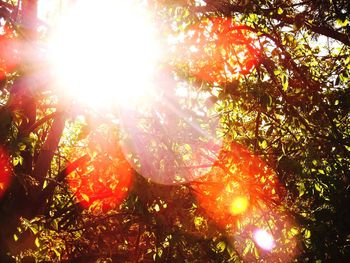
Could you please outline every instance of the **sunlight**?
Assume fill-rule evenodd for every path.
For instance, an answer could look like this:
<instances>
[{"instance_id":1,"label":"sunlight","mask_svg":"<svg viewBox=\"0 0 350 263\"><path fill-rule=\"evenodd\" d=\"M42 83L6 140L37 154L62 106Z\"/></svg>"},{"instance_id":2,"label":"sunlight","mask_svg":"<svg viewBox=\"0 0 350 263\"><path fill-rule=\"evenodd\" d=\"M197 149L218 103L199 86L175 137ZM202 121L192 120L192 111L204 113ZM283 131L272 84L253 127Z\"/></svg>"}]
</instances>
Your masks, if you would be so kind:
<instances>
[{"instance_id":1,"label":"sunlight","mask_svg":"<svg viewBox=\"0 0 350 263\"><path fill-rule=\"evenodd\" d=\"M148 96L151 91L153 76L159 55L159 47L156 40L156 31L145 3L138 1L121 1L103 0L98 2L87 0L80 0L67 12L51 38L49 55L53 66L58 88L60 89L63 97L96 109L107 108L118 106L125 106L136 103Z\"/></svg>"},{"instance_id":2,"label":"sunlight","mask_svg":"<svg viewBox=\"0 0 350 263\"><path fill-rule=\"evenodd\" d=\"M197 88L190 83L180 80L169 71L163 69L155 83L155 88L158 92L155 100L142 110L138 109L121 109L118 116L122 133L125 135L123 142L123 150L129 162L137 172L146 178L159 184L170 185L193 181L209 172L219 153L222 140L217 134L220 124L217 118L210 109L210 105L207 101L208 97L205 92L199 92Z\"/></svg>"},{"instance_id":3,"label":"sunlight","mask_svg":"<svg viewBox=\"0 0 350 263\"><path fill-rule=\"evenodd\" d=\"M167 40L174 57L180 63L185 63L188 67L190 74L206 82L224 84L235 81L244 75L250 73L257 63L260 51L255 45L257 37L255 33L249 32L246 28L233 18L203 17L199 22L185 26L179 22L178 24L174 23L173 28L177 33L169 36ZM201 5L203 1L197 1L196 5Z\"/></svg>"},{"instance_id":4,"label":"sunlight","mask_svg":"<svg viewBox=\"0 0 350 263\"><path fill-rule=\"evenodd\" d=\"M9 161L9 157L5 150L1 147L0 148L0 192L0 200L9 185L10 181L11 169ZM19 159L14 159L14 162L17 162L18 160Z\"/></svg>"},{"instance_id":5,"label":"sunlight","mask_svg":"<svg viewBox=\"0 0 350 263\"><path fill-rule=\"evenodd\" d=\"M275 246L275 242L274 239L270 233L263 229L259 229L254 232L254 239L257 245L261 248L268 251L272 250Z\"/></svg>"},{"instance_id":6,"label":"sunlight","mask_svg":"<svg viewBox=\"0 0 350 263\"><path fill-rule=\"evenodd\" d=\"M80 160L80 169L75 169L67 175L66 181L71 192L75 194L76 200L82 208L87 209L91 212L97 214L101 212L106 212L117 209L127 195L132 183L132 168L125 158L121 148L117 145L120 138L118 131L115 127L106 125L101 125L91 132L85 140L80 141L79 147L74 147L70 153L71 159ZM66 128L68 138L70 133L72 134L84 121L77 121L71 124ZM95 152L96 158L90 158L89 152Z\"/></svg>"},{"instance_id":7,"label":"sunlight","mask_svg":"<svg viewBox=\"0 0 350 263\"><path fill-rule=\"evenodd\" d=\"M238 196L233 199L233 200L230 207L230 212L234 215L238 215L243 213L247 210L249 203L249 201L247 197L243 196Z\"/></svg>"}]
</instances>

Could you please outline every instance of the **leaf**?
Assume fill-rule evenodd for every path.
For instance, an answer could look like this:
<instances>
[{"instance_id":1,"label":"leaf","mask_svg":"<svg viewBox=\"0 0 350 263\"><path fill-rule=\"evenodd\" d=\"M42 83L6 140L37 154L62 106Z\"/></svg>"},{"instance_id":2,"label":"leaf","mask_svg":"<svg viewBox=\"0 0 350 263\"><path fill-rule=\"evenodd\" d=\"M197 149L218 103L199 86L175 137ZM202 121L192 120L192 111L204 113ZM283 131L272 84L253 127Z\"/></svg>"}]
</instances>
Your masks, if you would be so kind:
<instances>
[{"instance_id":1,"label":"leaf","mask_svg":"<svg viewBox=\"0 0 350 263\"><path fill-rule=\"evenodd\" d=\"M308 239L311 237L311 231L307 229L305 229L304 232L304 236L307 240Z\"/></svg>"},{"instance_id":2,"label":"leaf","mask_svg":"<svg viewBox=\"0 0 350 263\"><path fill-rule=\"evenodd\" d=\"M191 151L192 149L190 145L188 144L184 144L184 146L183 146L186 151Z\"/></svg>"},{"instance_id":3,"label":"leaf","mask_svg":"<svg viewBox=\"0 0 350 263\"><path fill-rule=\"evenodd\" d=\"M154 207L154 209L157 213L158 212L160 211L160 207L157 203Z\"/></svg>"},{"instance_id":4,"label":"leaf","mask_svg":"<svg viewBox=\"0 0 350 263\"><path fill-rule=\"evenodd\" d=\"M320 184L316 183L314 187L315 187L316 191L321 192L322 192L322 188L321 188Z\"/></svg>"},{"instance_id":5,"label":"leaf","mask_svg":"<svg viewBox=\"0 0 350 263\"><path fill-rule=\"evenodd\" d=\"M57 249L53 248L53 250L57 257L60 259L61 254L60 253Z\"/></svg>"},{"instance_id":6,"label":"leaf","mask_svg":"<svg viewBox=\"0 0 350 263\"><path fill-rule=\"evenodd\" d=\"M278 76L281 72L280 70L274 70L274 75Z\"/></svg>"},{"instance_id":7,"label":"leaf","mask_svg":"<svg viewBox=\"0 0 350 263\"><path fill-rule=\"evenodd\" d=\"M13 166L17 166L18 164L22 165L23 163L23 157L21 156L15 156L12 161L13 165Z\"/></svg>"},{"instance_id":8,"label":"leaf","mask_svg":"<svg viewBox=\"0 0 350 263\"><path fill-rule=\"evenodd\" d=\"M301 182L300 184L299 182L298 189L299 193L299 197L303 196L305 193L305 186L303 182Z\"/></svg>"},{"instance_id":9,"label":"leaf","mask_svg":"<svg viewBox=\"0 0 350 263\"><path fill-rule=\"evenodd\" d=\"M337 25L341 27L345 27L349 24L349 20L345 19L346 20L337 19L336 22Z\"/></svg>"},{"instance_id":10,"label":"leaf","mask_svg":"<svg viewBox=\"0 0 350 263\"><path fill-rule=\"evenodd\" d=\"M325 174L324 170L320 169L318 169L318 173L325 175L323 174Z\"/></svg>"},{"instance_id":11,"label":"leaf","mask_svg":"<svg viewBox=\"0 0 350 263\"><path fill-rule=\"evenodd\" d=\"M19 149L20 151L24 151L26 149L26 145L22 143L19 144Z\"/></svg>"},{"instance_id":12,"label":"leaf","mask_svg":"<svg viewBox=\"0 0 350 263\"><path fill-rule=\"evenodd\" d=\"M280 7L279 7L277 12L279 15L283 14L283 9Z\"/></svg>"},{"instance_id":13,"label":"leaf","mask_svg":"<svg viewBox=\"0 0 350 263\"><path fill-rule=\"evenodd\" d=\"M257 259L259 258L259 252L256 246L254 246L254 254Z\"/></svg>"},{"instance_id":14,"label":"leaf","mask_svg":"<svg viewBox=\"0 0 350 263\"><path fill-rule=\"evenodd\" d=\"M290 237L296 236L299 232L297 228L296 227L292 227L294 228L291 228L288 234L289 238Z\"/></svg>"},{"instance_id":15,"label":"leaf","mask_svg":"<svg viewBox=\"0 0 350 263\"><path fill-rule=\"evenodd\" d=\"M224 241L220 241L216 246L217 249L220 253L224 251L226 247L226 243Z\"/></svg>"},{"instance_id":16,"label":"leaf","mask_svg":"<svg viewBox=\"0 0 350 263\"><path fill-rule=\"evenodd\" d=\"M45 189L47 187L48 183L47 179L46 181L45 179L43 185L42 189Z\"/></svg>"},{"instance_id":17,"label":"leaf","mask_svg":"<svg viewBox=\"0 0 350 263\"><path fill-rule=\"evenodd\" d=\"M250 244L247 244L243 252L243 256L247 255L250 250L251 246L250 248Z\"/></svg>"},{"instance_id":18,"label":"leaf","mask_svg":"<svg viewBox=\"0 0 350 263\"><path fill-rule=\"evenodd\" d=\"M284 91L286 91L288 87L288 79L286 74L282 74L281 79L282 83L282 87Z\"/></svg>"},{"instance_id":19,"label":"leaf","mask_svg":"<svg viewBox=\"0 0 350 263\"><path fill-rule=\"evenodd\" d=\"M203 224L204 219L205 218L201 217L196 216L194 219L194 223L196 227L197 228Z\"/></svg>"},{"instance_id":20,"label":"leaf","mask_svg":"<svg viewBox=\"0 0 350 263\"><path fill-rule=\"evenodd\" d=\"M34 235L36 235L38 233L38 229L33 226L34 225L30 225L28 226L30 230L31 230Z\"/></svg>"},{"instance_id":21,"label":"leaf","mask_svg":"<svg viewBox=\"0 0 350 263\"><path fill-rule=\"evenodd\" d=\"M40 242L38 236L35 240L35 244L39 249L40 245Z\"/></svg>"},{"instance_id":22,"label":"leaf","mask_svg":"<svg viewBox=\"0 0 350 263\"><path fill-rule=\"evenodd\" d=\"M85 200L87 202L91 201L90 200L89 196L83 193L81 193L81 195L84 201Z\"/></svg>"},{"instance_id":23,"label":"leaf","mask_svg":"<svg viewBox=\"0 0 350 263\"><path fill-rule=\"evenodd\" d=\"M163 249L162 248L158 248L157 250L157 254L159 258L161 258L163 253Z\"/></svg>"},{"instance_id":24,"label":"leaf","mask_svg":"<svg viewBox=\"0 0 350 263\"><path fill-rule=\"evenodd\" d=\"M266 149L268 145L266 140L263 140L260 145L262 149Z\"/></svg>"}]
</instances>

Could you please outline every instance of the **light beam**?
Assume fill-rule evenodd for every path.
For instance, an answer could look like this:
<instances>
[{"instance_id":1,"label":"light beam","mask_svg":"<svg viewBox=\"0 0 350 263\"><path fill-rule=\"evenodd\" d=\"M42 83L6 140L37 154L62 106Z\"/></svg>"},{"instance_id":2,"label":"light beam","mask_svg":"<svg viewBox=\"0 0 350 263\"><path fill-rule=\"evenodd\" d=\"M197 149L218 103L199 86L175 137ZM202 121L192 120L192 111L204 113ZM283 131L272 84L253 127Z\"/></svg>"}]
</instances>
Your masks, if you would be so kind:
<instances>
[{"instance_id":1,"label":"light beam","mask_svg":"<svg viewBox=\"0 0 350 263\"><path fill-rule=\"evenodd\" d=\"M156 38L156 31L150 15L147 11L147 6L139 1L105 0L98 1L86 0L79 0L65 15L50 41L49 54L54 70L54 74L57 80L57 85L62 95L68 99L96 109L107 108L123 105L129 105L142 99L151 92L153 76L159 55L159 48Z\"/></svg>"}]
</instances>

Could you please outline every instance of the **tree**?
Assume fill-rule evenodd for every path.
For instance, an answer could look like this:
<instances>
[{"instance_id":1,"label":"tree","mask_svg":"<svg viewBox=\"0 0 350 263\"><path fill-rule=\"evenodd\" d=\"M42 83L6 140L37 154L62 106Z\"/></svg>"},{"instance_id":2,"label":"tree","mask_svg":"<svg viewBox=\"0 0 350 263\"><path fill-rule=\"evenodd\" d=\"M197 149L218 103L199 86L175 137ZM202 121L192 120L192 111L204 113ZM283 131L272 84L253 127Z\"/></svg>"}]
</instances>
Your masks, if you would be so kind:
<instances>
[{"instance_id":1,"label":"tree","mask_svg":"<svg viewBox=\"0 0 350 263\"><path fill-rule=\"evenodd\" d=\"M349 198L350 142L348 81L350 68L349 5L346 1L149 1L149 7L158 20L163 22L160 31L170 40L159 82L171 80L169 85L160 85L161 101L151 107L157 117L152 119L145 113L133 115L132 111L124 113L135 122L126 122L120 117L119 124L83 109L71 111L60 101L49 84L53 81L48 75L44 78L47 61L40 59L39 41L47 36L38 34L37 27L46 25L37 19L37 1L16 1L17 5L4 1L0 2L1 29L0 42L0 127L0 235L0 261L8 262L15 261L122 262L127 261L194 262L232 262L345 261L350 258L349 241L350 229ZM175 95L184 85L191 91L185 95ZM143 136L135 143L133 131ZM125 149L131 149L132 155L125 154ZM151 161L144 156L152 156Z\"/></svg>"}]
</instances>

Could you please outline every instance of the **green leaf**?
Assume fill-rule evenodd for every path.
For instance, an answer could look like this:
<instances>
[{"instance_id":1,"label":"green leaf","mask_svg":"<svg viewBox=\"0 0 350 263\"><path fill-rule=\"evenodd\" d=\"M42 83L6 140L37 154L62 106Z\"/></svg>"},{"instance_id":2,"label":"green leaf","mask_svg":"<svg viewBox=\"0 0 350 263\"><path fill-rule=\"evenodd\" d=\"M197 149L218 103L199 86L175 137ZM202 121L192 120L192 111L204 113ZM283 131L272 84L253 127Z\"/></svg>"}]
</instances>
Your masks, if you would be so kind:
<instances>
[{"instance_id":1,"label":"green leaf","mask_svg":"<svg viewBox=\"0 0 350 263\"><path fill-rule=\"evenodd\" d=\"M307 229L305 229L304 232L304 236L307 240L308 239L311 237L311 231Z\"/></svg>"},{"instance_id":2,"label":"green leaf","mask_svg":"<svg viewBox=\"0 0 350 263\"><path fill-rule=\"evenodd\" d=\"M346 20L337 19L336 22L337 25L341 27L345 27L349 24L349 20L345 19Z\"/></svg>"},{"instance_id":3,"label":"green leaf","mask_svg":"<svg viewBox=\"0 0 350 263\"><path fill-rule=\"evenodd\" d=\"M35 244L39 249L40 245L40 242L38 236L35 240Z\"/></svg>"},{"instance_id":4,"label":"green leaf","mask_svg":"<svg viewBox=\"0 0 350 263\"><path fill-rule=\"evenodd\" d=\"M30 229L33 233L35 236L38 232L38 231L35 227L31 226L29 226Z\"/></svg>"},{"instance_id":5,"label":"green leaf","mask_svg":"<svg viewBox=\"0 0 350 263\"><path fill-rule=\"evenodd\" d=\"M281 72L280 70L274 70L274 75L278 76Z\"/></svg>"},{"instance_id":6,"label":"green leaf","mask_svg":"<svg viewBox=\"0 0 350 263\"><path fill-rule=\"evenodd\" d=\"M216 246L217 249L220 253L224 251L226 247L226 243L224 241L220 241Z\"/></svg>"},{"instance_id":7,"label":"green leaf","mask_svg":"<svg viewBox=\"0 0 350 263\"><path fill-rule=\"evenodd\" d=\"M320 192L322 191L322 188L320 184L316 183L315 186L314 186L317 191Z\"/></svg>"},{"instance_id":8,"label":"green leaf","mask_svg":"<svg viewBox=\"0 0 350 263\"><path fill-rule=\"evenodd\" d=\"M286 91L288 87L288 79L286 74L282 74L281 79L282 83L282 87L284 91Z\"/></svg>"},{"instance_id":9,"label":"green leaf","mask_svg":"<svg viewBox=\"0 0 350 263\"><path fill-rule=\"evenodd\" d=\"M13 165L13 166L17 166L18 164L22 165L23 163L23 157L21 156L15 156L12 161Z\"/></svg>"},{"instance_id":10,"label":"green leaf","mask_svg":"<svg viewBox=\"0 0 350 263\"><path fill-rule=\"evenodd\" d=\"M305 186L303 182L300 182L298 186L299 196L300 197L304 195L305 193Z\"/></svg>"},{"instance_id":11,"label":"green leaf","mask_svg":"<svg viewBox=\"0 0 350 263\"><path fill-rule=\"evenodd\" d=\"M256 14L252 13L249 14L249 19L252 21L250 22L254 22L258 21L258 16Z\"/></svg>"},{"instance_id":12,"label":"green leaf","mask_svg":"<svg viewBox=\"0 0 350 263\"><path fill-rule=\"evenodd\" d=\"M157 250L157 254L159 258L161 258L163 253L163 249L162 248L158 248Z\"/></svg>"},{"instance_id":13,"label":"green leaf","mask_svg":"<svg viewBox=\"0 0 350 263\"><path fill-rule=\"evenodd\" d=\"M325 174L324 170L320 169L318 169L318 171L319 173L324 175Z\"/></svg>"},{"instance_id":14,"label":"green leaf","mask_svg":"<svg viewBox=\"0 0 350 263\"><path fill-rule=\"evenodd\" d=\"M47 187L48 183L48 181L46 179L43 184L43 187L41 188L45 189Z\"/></svg>"},{"instance_id":15,"label":"green leaf","mask_svg":"<svg viewBox=\"0 0 350 263\"><path fill-rule=\"evenodd\" d=\"M262 149L266 149L268 145L266 140L263 140L260 145Z\"/></svg>"},{"instance_id":16,"label":"green leaf","mask_svg":"<svg viewBox=\"0 0 350 263\"><path fill-rule=\"evenodd\" d=\"M299 232L297 228L296 227L292 227L294 228L291 228L288 234L289 238L290 237L296 236Z\"/></svg>"},{"instance_id":17,"label":"green leaf","mask_svg":"<svg viewBox=\"0 0 350 263\"><path fill-rule=\"evenodd\" d=\"M194 219L194 223L196 227L198 227L202 225L204 220L204 219L205 218L196 216Z\"/></svg>"},{"instance_id":18,"label":"green leaf","mask_svg":"<svg viewBox=\"0 0 350 263\"><path fill-rule=\"evenodd\" d=\"M20 151L24 151L26 149L26 145L22 143L19 144L19 149Z\"/></svg>"},{"instance_id":19,"label":"green leaf","mask_svg":"<svg viewBox=\"0 0 350 263\"><path fill-rule=\"evenodd\" d=\"M251 248L252 247L248 244L247 244L243 252L243 256L244 256L248 254Z\"/></svg>"}]
</instances>

